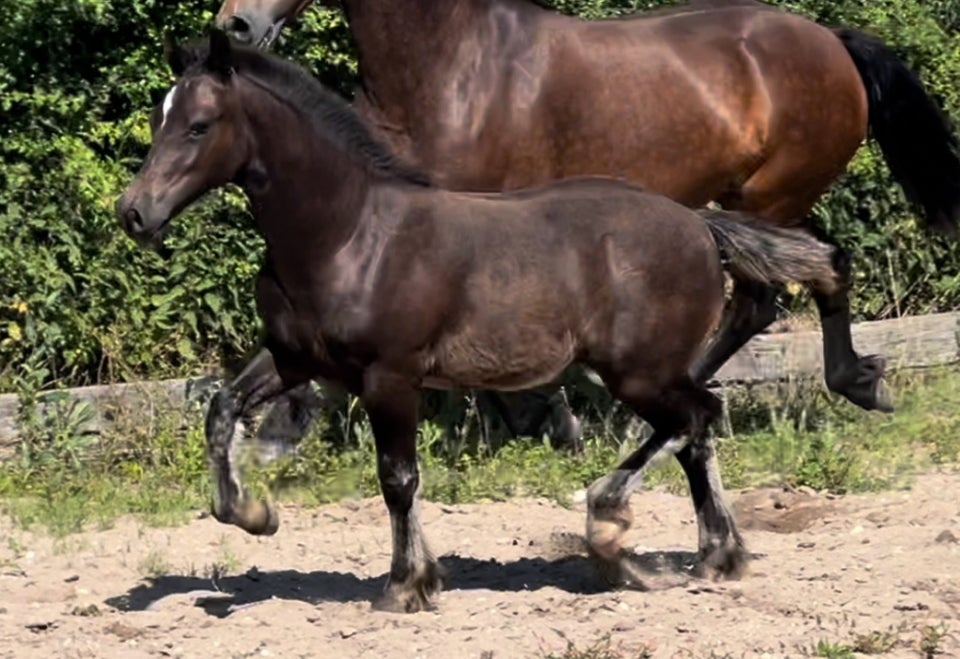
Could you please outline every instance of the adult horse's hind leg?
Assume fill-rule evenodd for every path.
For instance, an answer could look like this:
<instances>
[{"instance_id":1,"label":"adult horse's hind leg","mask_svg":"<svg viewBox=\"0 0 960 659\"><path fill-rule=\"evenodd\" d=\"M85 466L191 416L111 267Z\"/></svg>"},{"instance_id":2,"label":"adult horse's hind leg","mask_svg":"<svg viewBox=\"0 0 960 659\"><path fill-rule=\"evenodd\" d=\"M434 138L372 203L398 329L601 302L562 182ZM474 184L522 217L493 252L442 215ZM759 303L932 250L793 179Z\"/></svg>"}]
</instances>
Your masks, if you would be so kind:
<instances>
[{"instance_id":1,"label":"adult horse's hind leg","mask_svg":"<svg viewBox=\"0 0 960 659\"><path fill-rule=\"evenodd\" d=\"M263 348L233 381L219 390L212 399L207 412L205 428L209 466L217 488L217 496L213 509L214 518L223 523L234 524L254 535L269 535L275 533L279 525L278 515L269 503L252 499L243 486L234 453L238 420L245 417L258 406L295 386L307 381L307 377L293 366L296 360L280 351Z\"/></svg>"},{"instance_id":2,"label":"adult horse's hind leg","mask_svg":"<svg viewBox=\"0 0 960 659\"><path fill-rule=\"evenodd\" d=\"M735 281L731 299L724 312L721 325L706 349L698 358L690 370L691 379L698 384L704 384L712 378L724 363L728 360L754 336L763 330L776 320L776 301L780 287L747 281Z\"/></svg>"},{"instance_id":3,"label":"adult horse's hind leg","mask_svg":"<svg viewBox=\"0 0 960 659\"><path fill-rule=\"evenodd\" d=\"M372 603L376 609L398 612L414 612L433 608L432 598L442 587L441 568L427 547L420 522L418 501L419 479L416 451L416 434L420 396L419 390L407 377L373 366L365 374L361 400L370 420L376 443L378 474L384 498L390 514L393 540L393 552L389 576L384 592Z\"/></svg>"},{"instance_id":4,"label":"adult horse's hind leg","mask_svg":"<svg viewBox=\"0 0 960 659\"><path fill-rule=\"evenodd\" d=\"M736 527L734 517L726 502L714 448L705 431L701 433L675 454L688 479L698 520L700 565L706 576L727 576L738 577L741 573L747 558L742 539Z\"/></svg>"},{"instance_id":5,"label":"adult horse's hind leg","mask_svg":"<svg viewBox=\"0 0 960 659\"><path fill-rule=\"evenodd\" d=\"M877 355L858 356L852 345L850 307L848 295L849 284L851 280L849 258L839 247L835 266L843 285L835 292L828 294L814 292L814 298L820 314L823 333L823 345L825 380L829 389L842 395L855 404L867 410L893 411L893 406L883 382L885 360Z\"/></svg>"}]
</instances>

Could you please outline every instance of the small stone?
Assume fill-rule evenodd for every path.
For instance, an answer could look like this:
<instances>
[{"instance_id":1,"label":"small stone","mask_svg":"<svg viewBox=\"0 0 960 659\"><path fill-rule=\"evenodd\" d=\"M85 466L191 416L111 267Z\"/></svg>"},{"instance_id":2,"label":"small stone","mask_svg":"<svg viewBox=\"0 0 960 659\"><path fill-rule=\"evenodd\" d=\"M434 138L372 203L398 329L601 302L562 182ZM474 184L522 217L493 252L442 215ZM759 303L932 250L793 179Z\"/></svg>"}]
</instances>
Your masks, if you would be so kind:
<instances>
[{"instance_id":1,"label":"small stone","mask_svg":"<svg viewBox=\"0 0 960 659\"><path fill-rule=\"evenodd\" d=\"M345 639L349 638L353 636L357 633L357 630L353 628L345 628L340 630L340 634L341 638Z\"/></svg>"},{"instance_id":2,"label":"small stone","mask_svg":"<svg viewBox=\"0 0 960 659\"><path fill-rule=\"evenodd\" d=\"M73 575L64 579L65 583L70 583L78 581L80 579L79 575Z\"/></svg>"},{"instance_id":3,"label":"small stone","mask_svg":"<svg viewBox=\"0 0 960 659\"><path fill-rule=\"evenodd\" d=\"M943 530L936 538L936 542L943 544L956 544L960 543L960 539L950 530Z\"/></svg>"}]
</instances>

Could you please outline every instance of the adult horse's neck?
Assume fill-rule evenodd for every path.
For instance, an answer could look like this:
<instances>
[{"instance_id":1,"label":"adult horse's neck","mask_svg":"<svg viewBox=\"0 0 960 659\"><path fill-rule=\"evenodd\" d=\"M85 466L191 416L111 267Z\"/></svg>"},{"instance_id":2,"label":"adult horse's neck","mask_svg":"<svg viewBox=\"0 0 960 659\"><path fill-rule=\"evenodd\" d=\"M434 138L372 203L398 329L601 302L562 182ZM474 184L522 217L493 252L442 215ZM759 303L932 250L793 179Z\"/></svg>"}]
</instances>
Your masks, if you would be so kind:
<instances>
[{"instance_id":1,"label":"adult horse's neck","mask_svg":"<svg viewBox=\"0 0 960 659\"><path fill-rule=\"evenodd\" d=\"M433 95L439 93L438 81L457 60L460 49L473 47L475 58L487 56L484 52L483 35L490 32L491 20L511 20L512 13L544 10L530 0L418 0L414 4L408 0L341 0L357 49L364 95L360 107L366 102L375 109L381 128L408 129L417 114L431 111L430 103Z\"/></svg>"},{"instance_id":2,"label":"adult horse's neck","mask_svg":"<svg viewBox=\"0 0 960 659\"><path fill-rule=\"evenodd\" d=\"M252 156L239 182L250 200L258 228L271 252L307 251L314 257L334 252L355 233L371 180L366 168L340 145L320 134L307 116L254 80L242 76L238 77L243 106L251 129Z\"/></svg>"}]
</instances>

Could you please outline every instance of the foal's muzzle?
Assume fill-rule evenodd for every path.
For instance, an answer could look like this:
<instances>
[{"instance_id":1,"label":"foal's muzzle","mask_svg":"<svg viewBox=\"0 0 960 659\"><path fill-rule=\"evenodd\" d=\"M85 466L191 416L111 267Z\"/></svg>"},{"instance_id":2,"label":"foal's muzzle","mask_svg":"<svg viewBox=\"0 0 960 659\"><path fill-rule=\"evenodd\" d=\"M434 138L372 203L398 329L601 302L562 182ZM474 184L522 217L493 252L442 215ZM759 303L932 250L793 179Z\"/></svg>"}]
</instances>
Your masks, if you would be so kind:
<instances>
[{"instance_id":1,"label":"foal's muzzle","mask_svg":"<svg viewBox=\"0 0 960 659\"><path fill-rule=\"evenodd\" d=\"M160 250L169 225L169 213L158 212L154 205L148 201L132 199L129 195L125 194L116 200L115 211L117 216L127 235L143 247Z\"/></svg>"}]
</instances>

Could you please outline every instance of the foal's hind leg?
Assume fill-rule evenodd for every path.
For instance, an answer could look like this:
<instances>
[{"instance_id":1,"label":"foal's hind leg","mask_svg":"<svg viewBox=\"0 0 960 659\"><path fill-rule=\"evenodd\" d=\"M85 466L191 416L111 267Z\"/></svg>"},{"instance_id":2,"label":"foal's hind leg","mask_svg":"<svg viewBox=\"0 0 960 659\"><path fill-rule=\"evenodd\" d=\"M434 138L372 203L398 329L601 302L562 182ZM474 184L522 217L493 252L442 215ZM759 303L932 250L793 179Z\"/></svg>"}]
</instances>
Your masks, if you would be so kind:
<instances>
[{"instance_id":1,"label":"foal's hind leg","mask_svg":"<svg viewBox=\"0 0 960 659\"><path fill-rule=\"evenodd\" d=\"M280 523L276 512L269 503L252 499L243 486L234 455L237 421L261 404L299 384L306 382L307 378L292 366L294 358L281 352L263 348L231 383L221 388L212 399L207 412L205 428L208 463L217 488L217 496L213 509L214 518L223 523L234 524L254 535L269 535L276 532Z\"/></svg>"},{"instance_id":2,"label":"foal's hind leg","mask_svg":"<svg viewBox=\"0 0 960 659\"><path fill-rule=\"evenodd\" d=\"M653 434L612 472L594 482L587 491L588 509L587 538L593 552L605 560L612 561L620 557L622 539L634 520L629 504L629 496L641 481L642 470L657 453L672 439L682 440L686 436L697 436L717 412L704 406L699 390L691 381L686 379L660 391L652 391L646 383L639 381L618 383L610 388L613 395L629 405L654 428Z\"/></svg>"},{"instance_id":3,"label":"foal's hind leg","mask_svg":"<svg viewBox=\"0 0 960 659\"><path fill-rule=\"evenodd\" d=\"M413 612L433 608L432 599L442 588L441 568L427 547L420 522L418 501L419 479L416 451L416 433L420 396L419 389L406 377L378 367L371 367L365 375L361 400L369 417L376 443L378 474L384 498L390 513L393 542L393 553L388 581L384 591L373 603L376 609L398 612Z\"/></svg>"},{"instance_id":4,"label":"foal's hind leg","mask_svg":"<svg viewBox=\"0 0 960 659\"><path fill-rule=\"evenodd\" d=\"M706 576L721 576L740 577L747 559L742 539L736 527L734 517L726 502L714 448L706 433L702 432L675 454L688 479L698 520L699 536L699 559Z\"/></svg>"}]
</instances>

